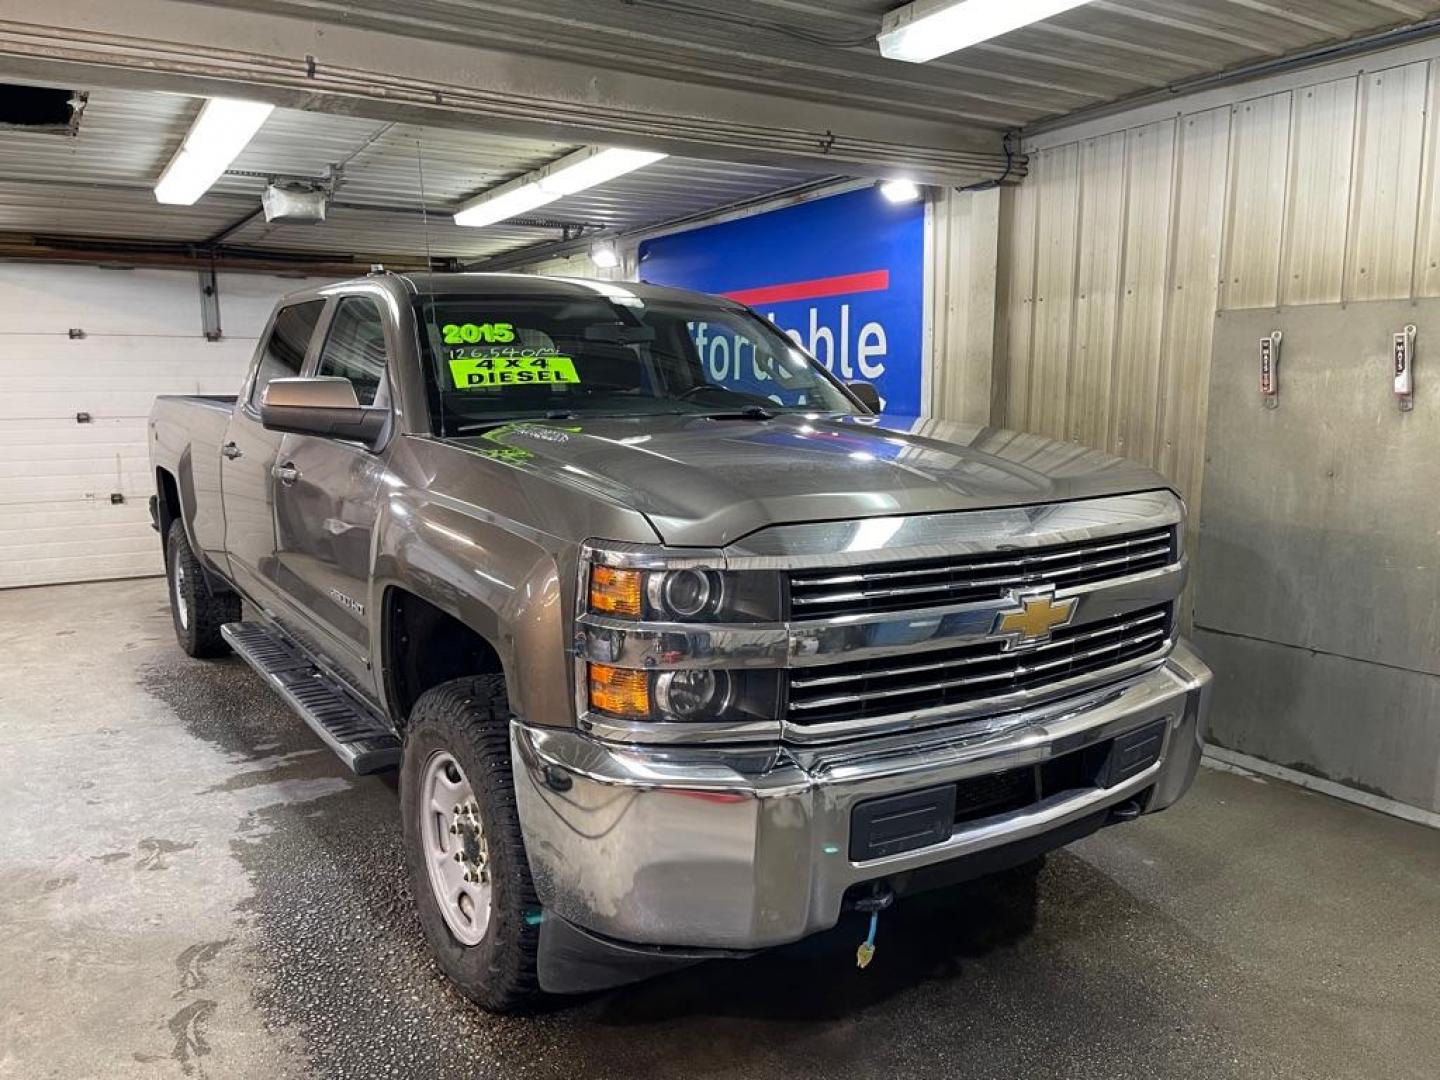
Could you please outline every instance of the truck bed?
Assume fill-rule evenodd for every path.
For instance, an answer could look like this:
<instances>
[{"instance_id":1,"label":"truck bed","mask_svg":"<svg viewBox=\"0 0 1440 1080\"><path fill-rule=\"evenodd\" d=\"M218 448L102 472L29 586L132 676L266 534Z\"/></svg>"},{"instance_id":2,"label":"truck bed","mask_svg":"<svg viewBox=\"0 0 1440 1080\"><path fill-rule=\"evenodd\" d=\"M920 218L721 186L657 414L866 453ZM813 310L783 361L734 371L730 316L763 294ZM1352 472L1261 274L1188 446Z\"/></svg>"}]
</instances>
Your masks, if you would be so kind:
<instances>
[{"instance_id":1,"label":"truck bed","mask_svg":"<svg viewBox=\"0 0 1440 1080\"><path fill-rule=\"evenodd\" d=\"M201 556L223 549L223 518L221 510L221 480L220 451L237 399L235 395L163 395L157 397L150 413L150 459L152 472L165 471L183 492L182 504L195 510L186 523L193 547Z\"/></svg>"}]
</instances>

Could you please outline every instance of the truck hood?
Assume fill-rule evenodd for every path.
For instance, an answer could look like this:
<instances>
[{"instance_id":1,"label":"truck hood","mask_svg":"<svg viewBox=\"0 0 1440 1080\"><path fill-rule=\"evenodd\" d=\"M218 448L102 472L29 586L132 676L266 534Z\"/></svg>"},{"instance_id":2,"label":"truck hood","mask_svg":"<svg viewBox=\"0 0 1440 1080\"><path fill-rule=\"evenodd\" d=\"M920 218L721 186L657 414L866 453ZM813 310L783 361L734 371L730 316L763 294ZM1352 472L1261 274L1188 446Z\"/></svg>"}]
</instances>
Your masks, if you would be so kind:
<instances>
[{"instance_id":1,"label":"truck hood","mask_svg":"<svg viewBox=\"0 0 1440 1080\"><path fill-rule=\"evenodd\" d=\"M769 525L992 508L1097 497L1166 487L1165 480L1151 469L1107 454L1030 435L926 419L895 417L821 417L785 413L766 420L672 416L517 422L446 443L645 514L666 545L721 547Z\"/></svg>"}]
</instances>

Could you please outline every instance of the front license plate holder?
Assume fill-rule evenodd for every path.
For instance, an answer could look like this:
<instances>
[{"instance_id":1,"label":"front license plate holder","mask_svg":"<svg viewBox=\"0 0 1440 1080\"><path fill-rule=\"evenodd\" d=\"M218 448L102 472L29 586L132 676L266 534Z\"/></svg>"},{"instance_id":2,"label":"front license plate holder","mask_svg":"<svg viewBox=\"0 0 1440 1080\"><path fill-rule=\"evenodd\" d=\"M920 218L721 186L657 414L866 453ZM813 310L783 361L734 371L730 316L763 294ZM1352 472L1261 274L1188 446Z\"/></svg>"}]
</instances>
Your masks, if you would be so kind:
<instances>
[{"instance_id":1,"label":"front license plate holder","mask_svg":"<svg viewBox=\"0 0 1440 1080\"><path fill-rule=\"evenodd\" d=\"M852 861L862 862L920 849L948 840L953 830L956 805L956 789L953 783L913 792L870 800L855 806L851 819L849 856Z\"/></svg>"}]
</instances>

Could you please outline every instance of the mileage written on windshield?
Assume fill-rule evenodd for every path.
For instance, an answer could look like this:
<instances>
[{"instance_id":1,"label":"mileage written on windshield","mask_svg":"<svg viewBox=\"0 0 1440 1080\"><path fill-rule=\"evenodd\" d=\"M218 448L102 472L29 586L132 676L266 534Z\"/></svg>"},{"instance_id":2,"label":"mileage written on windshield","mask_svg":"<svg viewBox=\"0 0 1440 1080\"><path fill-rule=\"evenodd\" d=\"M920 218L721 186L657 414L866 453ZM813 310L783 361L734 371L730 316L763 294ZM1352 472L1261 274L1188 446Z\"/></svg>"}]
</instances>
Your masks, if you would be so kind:
<instances>
[{"instance_id":1,"label":"mileage written on windshield","mask_svg":"<svg viewBox=\"0 0 1440 1080\"><path fill-rule=\"evenodd\" d=\"M564 383L577 384L581 382L572 357L526 349L453 348L447 350L447 361L454 387L461 390L550 383Z\"/></svg>"}]
</instances>

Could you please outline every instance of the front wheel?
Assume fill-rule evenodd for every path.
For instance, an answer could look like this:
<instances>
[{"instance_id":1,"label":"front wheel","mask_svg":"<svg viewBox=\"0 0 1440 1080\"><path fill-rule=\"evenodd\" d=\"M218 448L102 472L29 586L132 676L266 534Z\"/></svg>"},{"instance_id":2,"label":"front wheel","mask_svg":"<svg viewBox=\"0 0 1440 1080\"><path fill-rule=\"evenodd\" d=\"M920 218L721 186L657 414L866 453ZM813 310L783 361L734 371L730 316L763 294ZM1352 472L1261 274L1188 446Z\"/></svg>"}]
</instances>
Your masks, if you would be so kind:
<instances>
[{"instance_id":1,"label":"front wheel","mask_svg":"<svg viewBox=\"0 0 1440 1080\"><path fill-rule=\"evenodd\" d=\"M207 585L202 567L191 549L182 521L176 520L170 525L165 552L172 620L179 645L189 656L200 658L224 656L229 649L221 634L221 625L241 619L241 599L233 593L212 592Z\"/></svg>"},{"instance_id":2,"label":"front wheel","mask_svg":"<svg viewBox=\"0 0 1440 1080\"><path fill-rule=\"evenodd\" d=\"M529 871L516 806L509 750L509 707L502 676L482 676L450 681L423 694L414 706L406 733L400 777L400 797L410 883L424 932L444 973L470 998L488 1011L517 1012L540 996L536 971L540 909Z\"/></svg>"}]
</instances>

